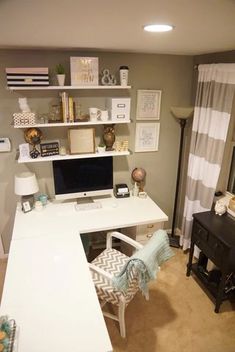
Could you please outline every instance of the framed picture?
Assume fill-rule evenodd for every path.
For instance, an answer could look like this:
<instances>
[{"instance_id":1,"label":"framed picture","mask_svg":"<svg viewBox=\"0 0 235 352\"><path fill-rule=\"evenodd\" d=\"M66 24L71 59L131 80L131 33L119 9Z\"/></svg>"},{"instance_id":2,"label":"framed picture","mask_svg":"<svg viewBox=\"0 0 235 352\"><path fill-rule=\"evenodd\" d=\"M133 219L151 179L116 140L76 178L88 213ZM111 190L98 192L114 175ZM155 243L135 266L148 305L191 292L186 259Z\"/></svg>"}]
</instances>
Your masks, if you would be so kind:
<instances>
[{"instance_id":1,"label":"framed picture","mask_svg":"<svg viewBox=\"0 0 235 352\"><path fill-rule=\"evenodd\" d=\"M24 213L31 211L32 209L31 205L29 201L26 201L22 202L22 209Z\"/></svg>"},{"instance_id":2,"label":"framed picture","mask_svg":"<svg viewBox=\"0 0 235 352\"><path fill-rule=\"evenodd\" d=\"M29 159L30 157L30 148L28 143L24 143L19 145L19 149L20 159Z\"/></svg>"},{"instance_id":3,"label":"framed picture","mask_svg":"<svg viewBox=\"0 0 235 352\"><path fill-rule=\"evenodd\" d=\"M136 126L135 150L135 152L144 152L157 151L158 149L159 141L160 123L137 123Z\"/></svg>"},{"instance_id":4,"label":"framed picture","mask_svg":"<svg viewBox=\"0 0 235 352\"><path fill-rule=\"evenodd\" d=\"M68 132L68 137L70 150L70 154L76 154L91 153L95 153L95 132L94 128L81 128L79 129L69 129Z\"/></svg>"},{"instance_id":5,"label":"framed picture","mask_svg":"<svg viewBox=\"0 0 235 352\"><path fill-rule=\"evenodd\" d=\"M72 87L73 86L97 86L98 84L99 73L98 66L98 57L70 57L71 82Z\"/></svg>"},{"instance_id":6,"label":"framed picture","mask_svg":"<svg viewBox=\"0 0 235 352\"><path fill-rule=\"evenodd\" d=\"M161 94L161 90L138 90L137 93L137 106L136 119L139 120L159 120L160 116Z\"/></svg>"}]
</instances>

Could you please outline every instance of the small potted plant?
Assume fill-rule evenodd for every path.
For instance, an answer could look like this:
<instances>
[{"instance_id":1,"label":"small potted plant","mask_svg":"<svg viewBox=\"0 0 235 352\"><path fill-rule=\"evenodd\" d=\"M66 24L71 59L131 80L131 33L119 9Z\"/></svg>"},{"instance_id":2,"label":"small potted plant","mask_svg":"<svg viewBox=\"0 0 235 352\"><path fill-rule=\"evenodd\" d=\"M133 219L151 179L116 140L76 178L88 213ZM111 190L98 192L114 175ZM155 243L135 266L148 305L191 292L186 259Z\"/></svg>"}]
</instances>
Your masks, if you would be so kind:
<instances>
[{"instance_id":1,"label":"small potted plant","mask_svg":"<svg viewBox=\"0 0 235 352\"><path fill-rule=\"evenodd\" d=\"M106 151L106 147L104 143L102 142L100 142L97 148L97 151L100 153L102 153Z\"/></svg>"},{"instance_id":2,"label":"small potted plant","mask_svg":"<svg viewBox=\"0 0 235 352\"><path fill-rule=\"evenodd\" d=\"M57 78L59 86L64 86L65 80L65 70L63 65L62 64L58 64L57 66L56 64L56 70Z\"/></svg>"}]
</instances>

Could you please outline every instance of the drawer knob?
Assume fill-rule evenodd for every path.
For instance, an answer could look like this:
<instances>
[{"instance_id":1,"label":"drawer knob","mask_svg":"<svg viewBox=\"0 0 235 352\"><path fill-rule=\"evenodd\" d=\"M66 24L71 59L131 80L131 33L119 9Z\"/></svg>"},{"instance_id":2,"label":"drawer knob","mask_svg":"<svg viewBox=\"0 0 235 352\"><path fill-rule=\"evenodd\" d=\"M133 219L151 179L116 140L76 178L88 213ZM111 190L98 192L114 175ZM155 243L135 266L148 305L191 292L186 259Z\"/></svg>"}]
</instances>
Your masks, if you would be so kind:
<instances>
[{"instance_id":1,"label":"drawer knob","mask_svg":"<svg viewBox=\"0 0 235 352\"><path fill-rule=\"evenodd\" d=\"M149 224L148 226L147 224L147 228L153 228L155 226L153 224Z\"/></svg>"}]
</instances>

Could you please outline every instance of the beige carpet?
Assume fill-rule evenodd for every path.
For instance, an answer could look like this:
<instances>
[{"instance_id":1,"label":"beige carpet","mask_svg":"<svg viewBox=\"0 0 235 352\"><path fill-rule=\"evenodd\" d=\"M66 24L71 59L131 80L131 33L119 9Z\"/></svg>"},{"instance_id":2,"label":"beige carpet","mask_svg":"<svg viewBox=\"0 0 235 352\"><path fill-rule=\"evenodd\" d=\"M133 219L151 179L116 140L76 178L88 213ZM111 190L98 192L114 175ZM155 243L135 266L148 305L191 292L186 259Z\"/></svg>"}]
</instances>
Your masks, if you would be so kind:
<instances>
[{"instance_id":1,"label":"beige carpet","mask_svg":"<svg viewBox=\"0 0 235 352\"><path fill-rule=\"evenodd\" d=\"M117 323L109 319L106 319L108 329L114 350L114 352L187 352L235 352L235 304L227 301L223 303L219 314L214 314L214 304L192 277L187 278L185 273L188 256L183 254L181 250L175 250L176 256L164 265L158 275L158 280L150 284L150 301L146 301L144 297L140 294L136 296L127 308L126 313L127 339L121 339ZM3 285L6 267L6 260L0 260L0 293L1 295Z\"/></svg>"},{"instance_id":2,"label":"beige carpet","mask_svg":"<svg viewBox=\"0 0 235 352\"><path fill-rule=\"evenodd\" d=\"M112 343L115 352L127 351L132 352L218 352L235 352L235 304L228 301L223 303L219 314L214 313L214 304L203 290L191 276L188 278L185 274L188 255L183 254L181 250L175 250L176 256L163 265L156 281L150 284L150 301L146 301L144 297L140 294L136 296L127 308L126 315L127 339L120 338L117 322L105 318Z\"/></svg>"}]
</instances>

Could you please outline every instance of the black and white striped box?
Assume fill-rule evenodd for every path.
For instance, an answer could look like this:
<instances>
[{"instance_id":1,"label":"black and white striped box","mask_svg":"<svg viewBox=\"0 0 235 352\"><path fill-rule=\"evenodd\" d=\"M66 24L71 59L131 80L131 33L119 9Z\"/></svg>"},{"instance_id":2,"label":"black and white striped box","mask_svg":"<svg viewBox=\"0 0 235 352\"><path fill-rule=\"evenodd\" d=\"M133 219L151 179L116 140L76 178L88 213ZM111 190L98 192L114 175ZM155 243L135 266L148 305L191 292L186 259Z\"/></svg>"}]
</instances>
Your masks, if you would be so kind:
<instances>
[{"instance_id":1,"label":"black and white striped box","mask_svg":"<svg viewBox=\"0 0 235 352\"><path fill-rule=\"evenodd\" d=\"M30 68L26 67L24 68L6 68L7 81L8 87L21 87L42 86L48 86L49 84L49 75L48 68L44 67L40 67Z\"/></svg>"}]
</instances>

